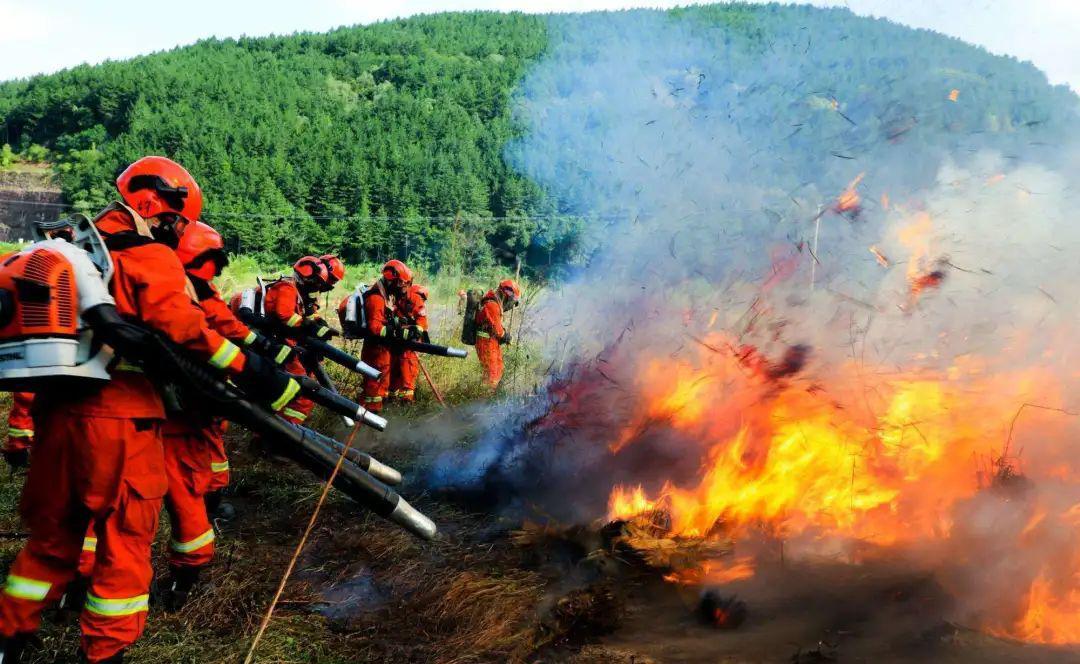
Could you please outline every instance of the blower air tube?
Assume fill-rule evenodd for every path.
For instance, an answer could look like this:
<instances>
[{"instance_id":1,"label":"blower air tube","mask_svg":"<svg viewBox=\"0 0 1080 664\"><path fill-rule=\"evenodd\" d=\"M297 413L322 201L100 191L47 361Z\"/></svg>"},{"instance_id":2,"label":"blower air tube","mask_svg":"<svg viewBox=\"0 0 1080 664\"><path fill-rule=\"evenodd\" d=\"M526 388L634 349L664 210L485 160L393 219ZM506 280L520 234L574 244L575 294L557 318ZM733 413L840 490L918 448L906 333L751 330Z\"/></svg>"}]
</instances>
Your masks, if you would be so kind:
<instances>
[{"instance_id":1,"label":"blower air tube","mask_svg":"<svg viewBox=\"0 0 1080 664\"><path fill-rule=\"evenodd\" d=\"M141 361L152 375L168 376L170 380L181 382L210 401L222 416L269 438L293 444L282 445L283 451L322 480L328 479L340 456L340 449L321 440L315 432L291 425L244 398L238 390L200 364L190 360L170 342L136 324L124 320L112 305L100 305L83 312L83 317L100 339L125 356ZM436 533L436 525L391 489L351 462L343 464L333 484L356 502L423 539L430 540Z\"/></svg>"}]
</instances>

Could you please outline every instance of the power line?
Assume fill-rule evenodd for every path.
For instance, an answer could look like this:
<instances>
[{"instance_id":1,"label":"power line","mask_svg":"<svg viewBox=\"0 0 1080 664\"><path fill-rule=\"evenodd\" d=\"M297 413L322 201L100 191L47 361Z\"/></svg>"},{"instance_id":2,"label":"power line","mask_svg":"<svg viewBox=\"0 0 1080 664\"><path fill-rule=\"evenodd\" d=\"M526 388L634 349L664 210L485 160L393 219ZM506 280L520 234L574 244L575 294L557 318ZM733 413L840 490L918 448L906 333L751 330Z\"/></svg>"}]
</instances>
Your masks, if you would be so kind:
<instances>
[{"instance_id":1,"label":"power line","mask_svg":"<svg viewBox=\"0 0 1080 664\"><path fill-rule=\"evenodd\" d=\"M0 199L0 203L8 203L24 205L33 205L45 207L50 207L71 208L71 205L63 203L51 203L39 201L29 201L14 199Z\"/></svg>"},{"instance_id":2,"label":"power line","mask_svg":"<svg viewBox=\"0 0 1080 664\"><path fill-rule=\"evenodd\" d=\"M329 221L333 220L387 222L423 221L444 223L457 221L465 217L487 221L513 221L525 219L539 221L547 221L565 219L621 220L629 215L595 215L565 214L484 216L467 214L460 216L372 216L350 215L322 215L247 213L233 212L213 212L201 215L202 219L232 218L265 219L288 221ZM75 209L71 204L11 199L0 199L0 203L6 203L33 206Z\"/></svg>"}]
</instances>

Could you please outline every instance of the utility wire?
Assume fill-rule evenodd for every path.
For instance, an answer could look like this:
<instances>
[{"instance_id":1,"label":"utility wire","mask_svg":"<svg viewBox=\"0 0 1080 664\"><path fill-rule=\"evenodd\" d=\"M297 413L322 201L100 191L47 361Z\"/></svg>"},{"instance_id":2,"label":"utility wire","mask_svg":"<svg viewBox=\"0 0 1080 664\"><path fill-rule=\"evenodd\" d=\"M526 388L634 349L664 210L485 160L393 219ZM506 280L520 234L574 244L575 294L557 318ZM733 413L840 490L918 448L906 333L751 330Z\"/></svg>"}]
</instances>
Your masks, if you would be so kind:
<instances>
[{"instance_id":1,"label":"utility wire","mask_svg":"<svg viewBox=\"0 0 1080 664\"><path fill-rule=\"evenodd\" d=\"M400 222L409 221L452 222L461 220L460 216L415 216L411 217L397 216L326 215L280 214L230 212L208 212L200 216L204 219L227 218L239 218L306 221L307 220L325 221L330 220L362 220L378 222ZM545 221L567 219L619 220L627 218L627 215L585 215L563 214L546 214L544 215L525 215L477 216L478 219L489 221L525 220ZM7 203L32 206L74 209L71 204L11 199L0 199L0 203Z\"/></svg>"}]
</instances>

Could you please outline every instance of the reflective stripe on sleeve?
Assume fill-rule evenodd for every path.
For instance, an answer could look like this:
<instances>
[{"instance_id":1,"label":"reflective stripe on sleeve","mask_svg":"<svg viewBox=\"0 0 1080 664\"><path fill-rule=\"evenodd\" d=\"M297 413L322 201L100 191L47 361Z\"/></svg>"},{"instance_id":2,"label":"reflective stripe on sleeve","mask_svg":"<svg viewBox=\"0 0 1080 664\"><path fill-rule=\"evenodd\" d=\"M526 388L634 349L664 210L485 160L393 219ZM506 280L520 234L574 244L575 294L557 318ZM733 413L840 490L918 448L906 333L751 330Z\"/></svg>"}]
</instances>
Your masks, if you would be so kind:
<instances>
[{"instance_id":1,"label":"reflective stripe on sleeve","mask_svg":"<svg viewBox=\"0 0 1080 664\"><path fill-rule=\"evenodd\" d=\"M141 367L126 360L121 359L114 368L115 370L136 373L143 373L143 369Z\"/></svg>"},{"instance_id":2,"label":"reflective stripe on sleeve","mask_svg":"<svg viewBox=\"0 0 1080 664\"><path fill-rule=\"evenodd\" d=\"M275 412L279 411L295 397L299 391L300 387L296 380L289 379L287 387L281 396L271 404L271 409Z\"/></svg>"},{"instance_id":3,"label":"reflective stripe on sleeve","mask_svg":"<svg viewBox=\"0 0 1080 664\"><path fill-rule=\"evenodd\" d=\"M283 364L288 358L291 352L291 347L283 345L274 359L277 364Z\"/></svg>"},{"instance_id":4,"label":"reflective stripe on sleeve","mask_svg":"<svg viewBox=\"0 0 1080 664\"><path fill-rule=\"evenodd\" d=\"M82 551L92 552L96 552L98 540L96 537L91 537L89 536L84 539L82 547Z\"/></svg>"},{"instance_id":5,"label":"reflective stripe on sleeve","mask_svg":"<svg viewBox=\"0 0 1080 664\"><path fill-rule=\"evenodd\" d=\"M111 617L127 616L148 610L148 601L149 595L145 594L127 598L113 599L100 598L91 593L87 593L86 601L84 607L87 611L99 615Z\"/></svg>"},{"instance_id":6,"label":"reflective stripe on sleeve","mask_svg":"<svg viewBox=\"0 0 1080 664\"><path fill-rule=\"evenodd\" d=\"M475 336L482 338L491 338L492 335L486 332L481 331L477 331Z\"/></svg>"},{"instance_id":7,"label":"reflective stripe on sleeve","mask_svg":"<svg viewBox=\"0 0 1080 664\"><path fill-rule=\"evenodd\" d=\"M7 578L3 593L16 598L33 601L43 601L46 597L51 589L51 583L11 574Z\"/></svg>"},{"instance_id":8,"label":"reflective stripe on sleeve","mask_svg":"<svg viewBox=\"0 0 1080 664\"><path fill-rule=\"evenodd\" d=\"M217 473L229 471L230 467L229 463L227 460L222 462L212 462L211 465L212 472Z\"/></svg>"},{"instance_id":9,"label":"reflective stripe on sleeve","mask_svg":"<svg viewBox=\"0 0 1080 664\"><path fill-rule=\"evenodd\" d=\"M221 345L208 361L214 368L223 369L229 366L236 358L240 352L240 348L228 340L224 340Z\"/></svg>"},{"instance_id":10,"label":"reflective stripe on sleeve","mask_svg":"<svg viewBox=\"0 0 1080 664\"><path fill-rule=\"evenodd\" d=\"M302 318L300 315L294 313L285 323L286 326L291 327L296 327L300 325Z\"/></svg>"},{"instance_id":11,"label":"reflective stripe on sleeve","mask_svg":"<svg viewBox=\"0 0 1080 664\"><path fill-rule=\"evenodd\" d=\"M213 542L215 538L212 528L192 540L182 542L170 540L170 548L174 551L180 553L189 553L202 548Z\"/></svg>"},{"instance_id":12,"label":"reflective stripe on sleeve","mask_svg":"<svg viewBox=\"0 0 1080 664\"><path fill-rule=\"evenodd\" d=\"M9 437L24 438L34 438L34 429L9 428L8 433Z\"/></svg>"},{"instance_id":13,"label":"reflective stripe on sleeve","mask_svg":"<svg viewBox=\"0 0 1080 664\"><path fill-rule=\"evenodd\" d=\"M254 331L250 331L243 341L244 346L248 346L255 342L258 336Z\"/></svg>"},{"instance_id":14,"label":"reflective stripe on sleeve","mask_svg":"<svg viewBox=\"0 0 1080 664\"><path fill-rule=\"evenodd\" d=\"M307 415L297 410L287 407L282 410L282 415L293 418L301 422L305 421L307 419Z\"/></svg>"},{"instance_id":15,"label":"reflective stripe on sleeve","mask_svg":"<svg viewBox=\"0 0 1080 664\"><path fill-rule=\"evenodd\" d=\"M380 403L383 401L383 397L379 396L365 396L363 400L366 403Z\"/></svg>"}]
</instances>

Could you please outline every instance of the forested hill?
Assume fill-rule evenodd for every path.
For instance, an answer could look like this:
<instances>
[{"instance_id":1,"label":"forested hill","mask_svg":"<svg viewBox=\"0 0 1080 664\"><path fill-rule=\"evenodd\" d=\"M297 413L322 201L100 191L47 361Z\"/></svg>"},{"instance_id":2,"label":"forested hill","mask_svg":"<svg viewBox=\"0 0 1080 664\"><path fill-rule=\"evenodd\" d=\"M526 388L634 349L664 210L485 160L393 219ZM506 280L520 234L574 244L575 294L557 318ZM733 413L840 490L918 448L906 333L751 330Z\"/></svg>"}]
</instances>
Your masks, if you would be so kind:
<instances>
[{"instance_id":1,"label":"forested hill","mask_svg":"<svg viewBox=\"0 0 1080 664\"><path fill-rule=\"evenodd\" d=\"M372 260L392 253L416 261L466 260L466 266L524 258L535 266L558 264L574 256L575 223L559 216L561 212L588 213L569 204L570 195L542 189L506 165L507 146L529 129L513 112L516 90L537 60L550 56L569 63L556 80L533 86L555 96L575 86L573 62L596 59L582 23L611 21L611 14L552 17L477 12L424 16L316 34L206 41L167 52L0 84L0 141L19 154L49 152L67 199L79 208L94 209L112 196L111 182L118 168L144 153L166 153L188 166L205 187L206 218L226 233L230 249L271 254L284 259L312 249L338 251L351 261ZM1061 141L1075 120L1075 95L1050 85L1036 68L936 34L854 16L846 11L772 5L719 5L668 12L637 11L616 15L628 24L664 21L693 23L715 47L725 79L706 83L733 100L727 121L768 126L770 148L805 154L841 137L840 158L870 157L877 146L912 140L964 148L1048 145ZM606 119L585 115L585 122L601 127ZM960 103L947 91L960 90ZM651 48L646 37L636 48Z\"/></svg>"},{"instance_id":2,"label":"forested hill","mask_svg":"<svg viewBox=\"0 0 1080 664\"><path fill-rule=\"evenodd\" d=\"M501 157L502 146L515 134L508 107L511 91L527 65L546 47L545 19L518 14L454 13L285 37L214 40L127 61L87 66L0 87L0 113L8 141L16 150L38 143L53 151L64 191L72 203L94 209L115 193L111 185L118 167L145 153L162 153L177 159L196 175L206 194L206 217L228 234L231 247L246 251L270 250L283 258L316 247L341 251L351 260L382 252L405 251L406 236L410 235L410 253L423 255L432 233L422 217L453 217L460 211L501 217L539 207L538 189L508 170Z\"/></svg>"}]
</instances>

